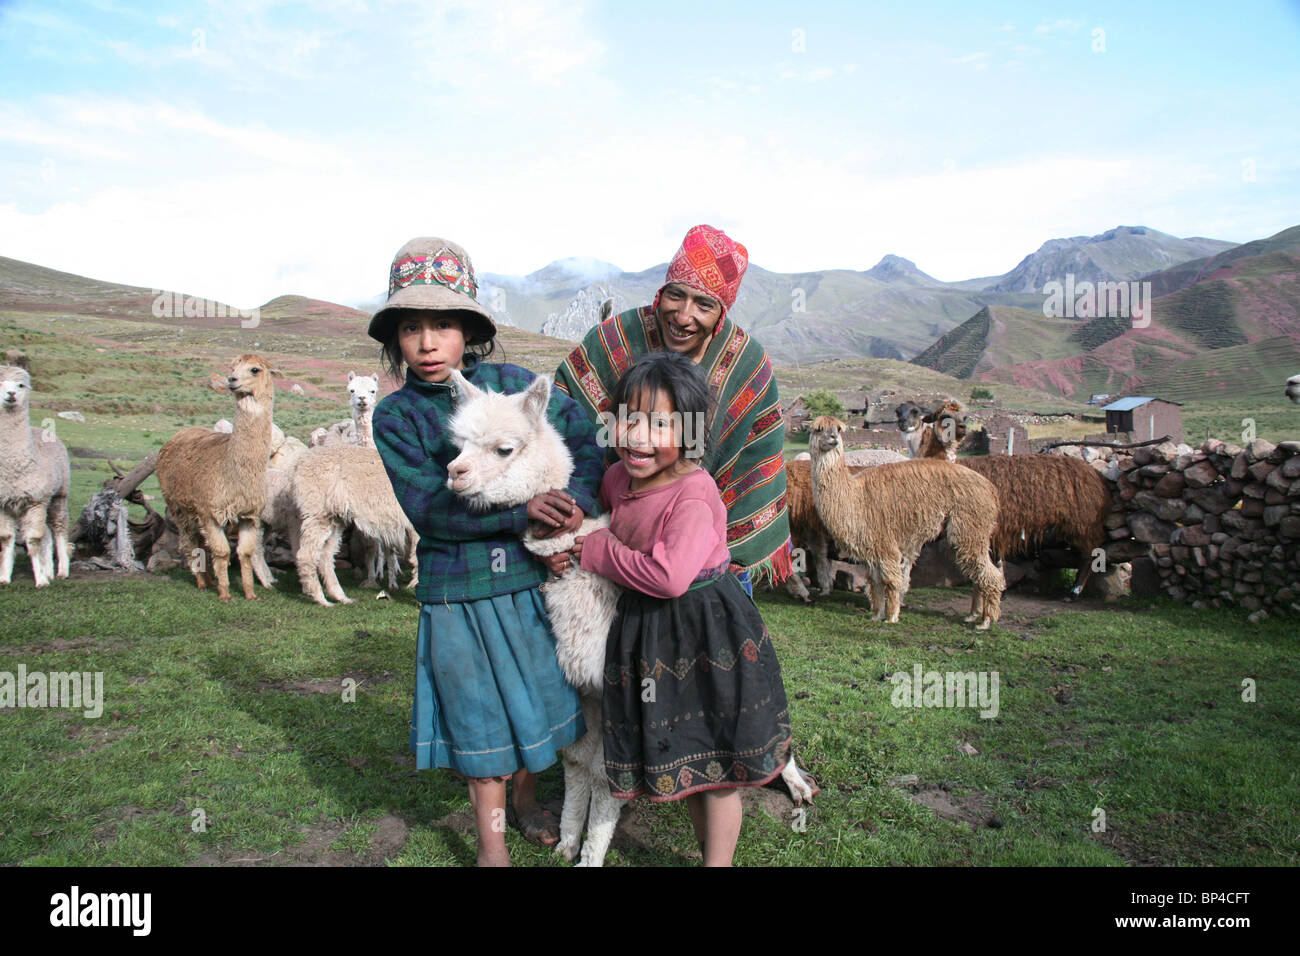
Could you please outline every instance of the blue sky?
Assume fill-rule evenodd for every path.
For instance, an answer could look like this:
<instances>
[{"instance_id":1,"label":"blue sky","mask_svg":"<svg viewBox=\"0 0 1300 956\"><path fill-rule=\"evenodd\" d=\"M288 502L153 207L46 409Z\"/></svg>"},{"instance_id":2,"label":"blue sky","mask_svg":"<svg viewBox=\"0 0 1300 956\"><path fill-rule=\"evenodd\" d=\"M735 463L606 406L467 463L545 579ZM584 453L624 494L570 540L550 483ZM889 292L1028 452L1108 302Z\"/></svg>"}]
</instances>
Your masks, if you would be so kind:
<instances>
[{"instance_id":1,"label":"blue sky","mask_svg":"<svg viewBox=\"0 0 1300 956\"><path fill-rule=\"evenodd\" d=\"M906 256L940 280L1004 273L1050 237L1098 233L1121 223L1243 242L1300 223L1300 9L1296 2L1199 3L802 4L601 3L570 0L266 3L247 0L177 4L0 2L0 254L99 278L182 290L248 307L285 292L355 303L381 291L392 252L413 235L442 235L464 244L482 271L523 274L561 257L589 255L635 271L668 259L690 225L708 221L746 243L755 264L778 271L870 267L886 252Z\"/></svg>"}]
</instances>

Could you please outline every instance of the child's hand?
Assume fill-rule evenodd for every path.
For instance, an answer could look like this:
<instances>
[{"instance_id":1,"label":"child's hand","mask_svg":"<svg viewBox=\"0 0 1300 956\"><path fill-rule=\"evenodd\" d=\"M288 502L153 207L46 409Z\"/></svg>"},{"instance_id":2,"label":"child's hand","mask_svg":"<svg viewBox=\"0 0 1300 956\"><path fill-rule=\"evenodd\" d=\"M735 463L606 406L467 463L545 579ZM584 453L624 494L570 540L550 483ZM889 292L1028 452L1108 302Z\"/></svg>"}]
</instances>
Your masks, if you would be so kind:
<instances>
[{"instance_id":1,"label":"child's hand","mask_svg":"<svg viewBox=\"0 0 1300 956\"><path fill-rule=\"evenodd\" d=\"M561 576L577 564L570 551L562 551L539 559L545 564L550 572L557 577Z\"/></svg>"},{"instance_id":2,"label":"child's hand","mask_svg":"<svg viewBox=\"0 0 1300 956\"><path fill-rule=\"evenodd\" d=\"M534 533L537 538L546 538L562 531L571 531L580 526L583 514L582 510L568 493L561 490L554 490L537 495L529 501L527 511L529 519L540 524L542 528Z\"/></svg>"},{"instance_id":3,"label":"child's hand","mask_svg":"<svg viewBox=\"0 0 1300 956\"><path fill-rule=\"evenodd\" d=\"M573 558L573 562L575 566L580 566L583 543L586 537L585 535L576 537L574 542L569 552Z\"/></svg>"}]
</instances>

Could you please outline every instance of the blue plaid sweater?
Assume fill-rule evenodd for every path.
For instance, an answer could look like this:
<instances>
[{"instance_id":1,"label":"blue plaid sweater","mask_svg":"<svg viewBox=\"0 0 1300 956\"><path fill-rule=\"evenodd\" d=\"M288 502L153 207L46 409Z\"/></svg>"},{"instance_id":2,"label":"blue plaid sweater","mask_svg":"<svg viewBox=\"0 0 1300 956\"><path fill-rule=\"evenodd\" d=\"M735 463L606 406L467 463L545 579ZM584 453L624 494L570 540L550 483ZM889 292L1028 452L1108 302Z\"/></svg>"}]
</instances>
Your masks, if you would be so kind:
<instances>
[{"instance_id":1,"label":"blue plaid sweater","mask_svg":"<svg viewBox=\"0 0 1300 956\"><path fill-rule=\"evenodd\" d=\"M546 578L546 567L523 547L519 536L527 529L527 505L474 513L446 486L448 465L459 453L446 428L453 411L453 383L426 383L408 369L404 387L385 397L374 409L373 437L398 501L419 535L417 599L422 603L464 602L510 593L540 585ZM573 454L574 470L567 490L590 517L599 515L598 491L604 470L604 455L597 443L595 425L577 404L560 390L552 390L547 415ZM462 374L479 388L506 393L523 392L536 376L531 371L509 363L482 363L475 354L466 352Z\"/></svg>"}]
</instances>

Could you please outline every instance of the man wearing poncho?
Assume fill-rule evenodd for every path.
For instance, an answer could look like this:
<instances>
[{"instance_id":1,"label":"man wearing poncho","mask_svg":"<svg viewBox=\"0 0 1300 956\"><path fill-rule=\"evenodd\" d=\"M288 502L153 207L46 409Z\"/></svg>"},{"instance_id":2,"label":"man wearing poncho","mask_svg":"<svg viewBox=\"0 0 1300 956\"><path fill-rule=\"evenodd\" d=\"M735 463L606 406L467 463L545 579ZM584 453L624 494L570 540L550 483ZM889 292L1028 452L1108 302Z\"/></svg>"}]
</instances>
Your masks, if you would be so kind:
<instances>
[{"instance_id":1,"label":"man wearing poncho","mask_svg":"<svg viewBox=\"0 0 1300 956\"><path fill-rule=\"evenodd\" d=\"M651 305L628 310L593 327L557 369L555 384L584 407L594 421L610 408L610 397L619 378L636 359L651 351L668 350L686 353L704 370L717 403L710 468L727 510L727 537L734 571L749 591L751 580L779 583L792 573L783 449L785 432L772 365L762 345L733 322L730 313L748 264L747 249L711 226L693 226L668 267L665 281Z\"/></svg>"}]
</instances>

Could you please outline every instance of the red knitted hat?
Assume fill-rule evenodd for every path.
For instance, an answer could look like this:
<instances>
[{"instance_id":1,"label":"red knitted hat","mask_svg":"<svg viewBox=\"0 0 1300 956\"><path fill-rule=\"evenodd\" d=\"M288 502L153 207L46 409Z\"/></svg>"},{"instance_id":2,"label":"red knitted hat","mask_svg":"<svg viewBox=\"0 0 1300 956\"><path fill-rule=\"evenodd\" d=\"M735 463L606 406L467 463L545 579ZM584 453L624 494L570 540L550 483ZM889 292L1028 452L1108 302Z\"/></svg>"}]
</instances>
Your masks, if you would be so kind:
<instances>
[{"instance_id":1,"label":"red knitted hat","mask_svg":"<svg viewBox=\"0 0 1300 956\"><path fill-rule=\"evenodd\" d=\"M727 313L734 304L748 263L747 249L720 230L704 224L690 228L680 248L669 264L664 284L657 293L652 307L657 314L660 296L665 286L674 282L686 285L719 299L723 313L713 331L714 336L720 330Z\"/></svg>"}]
</instances>

